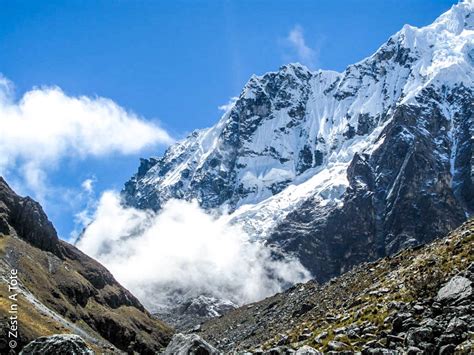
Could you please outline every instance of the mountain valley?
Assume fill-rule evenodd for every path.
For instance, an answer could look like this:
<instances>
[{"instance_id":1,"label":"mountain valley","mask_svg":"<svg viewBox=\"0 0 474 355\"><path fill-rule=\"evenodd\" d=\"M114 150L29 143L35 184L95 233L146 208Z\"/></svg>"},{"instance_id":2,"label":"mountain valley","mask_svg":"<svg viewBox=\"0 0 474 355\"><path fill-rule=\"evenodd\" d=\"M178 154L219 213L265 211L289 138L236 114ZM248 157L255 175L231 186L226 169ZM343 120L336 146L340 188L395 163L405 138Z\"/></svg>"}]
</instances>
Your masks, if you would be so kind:
<instances>
[{"instance_id":1,"label":"mountain valley","mask_svg":"<svg viewBox=\"0 0 474 355\"><path fill-rule=\"evenodd\" d=\"M375 53L340 72L310 69L296 62L259 76L253 75L213 127L196 130L168 148L162 156L141 159L137 172L125 183L121 192L109 190L90 206L95 208L74 246L61 239L40 204L29 197L20 197L0 176L0 312L1 354L11 340L22 354L54 353L95 354L284 354L474 354L474 0L461 1L429 25L419 28L407 25L388 39ZM19 334L12 339L11 331L17 326Z\"/></svg>"}]
</instances>

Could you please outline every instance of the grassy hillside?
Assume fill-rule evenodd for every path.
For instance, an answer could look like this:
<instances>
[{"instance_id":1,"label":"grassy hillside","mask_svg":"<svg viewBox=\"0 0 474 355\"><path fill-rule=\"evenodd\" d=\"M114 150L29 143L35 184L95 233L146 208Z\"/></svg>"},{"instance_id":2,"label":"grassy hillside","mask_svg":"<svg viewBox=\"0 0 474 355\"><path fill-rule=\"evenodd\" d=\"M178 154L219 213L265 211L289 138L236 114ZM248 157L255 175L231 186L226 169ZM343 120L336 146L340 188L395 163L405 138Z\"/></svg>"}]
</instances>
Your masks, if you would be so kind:
<instances>
[{"instance_id":1,"label":"grassy hillside","mask_svg":"<svg viewBox=\"0 0 474 355\"><path fill-rule=\"evenodd\" d=\"M306 344L320 351L339 350L367 352L371 349L389 349L405 351L421 342L421 351L438 352L442 346L463 344L468 347L474 333L474 324L472 296L458 303L448 304L437 301L437 294L440 288L454 276L459 275L470 279L471 285L474 271L474 220L470 220L447 236L425 246L403 251L394 256L371 263L365 263L323 285L318 285L314 282L296 285L285 292L235 310L218 319L214 319L202 325L201 336L222 350L238 349L258 351L278 347L279 351L299 348ZM446 332L452 322L456 323L456 319L461 319L462 333L453 335ZM424 341L415 338L422 327L428 328L430 333ZM405 314L405 319L400 319L399 314Z\"/></svg>"},{"instance_id":2,"label":"grassy hillside","mask_svg":"<svg viewBox=\"0 0 474 355\"><path fill-rule=\"evenodd\" d=\"M154 353L164 348L169 341L173 332L171 328L152 316L129 291L122 287L104 267L78 250L73 246L57 238L56 233L39 205L30 199L18 197L0 178L0 271L3 277L0 287L0 314L6 318L13 302L9 300L8 281L11 269L17 270L19 283L18 298L19 343L20 347L39 336L61 333L74 333L79 335L93 347L102 351L133 351L141 353ZM2 322L2 334L6 334L6 322Z\"/></svg>"}]
</instances>

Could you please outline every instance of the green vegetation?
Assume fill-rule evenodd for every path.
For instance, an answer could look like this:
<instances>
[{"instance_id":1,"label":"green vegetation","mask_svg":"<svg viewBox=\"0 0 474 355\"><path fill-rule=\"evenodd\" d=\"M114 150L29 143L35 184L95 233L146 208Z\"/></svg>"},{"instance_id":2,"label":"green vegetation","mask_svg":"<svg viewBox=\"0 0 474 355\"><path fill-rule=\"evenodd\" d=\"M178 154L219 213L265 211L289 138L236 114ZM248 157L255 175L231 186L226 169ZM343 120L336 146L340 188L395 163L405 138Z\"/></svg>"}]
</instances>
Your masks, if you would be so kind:
<instances>
[{"instance_id":1,"label":"green vegetation","mask_svg":"<svg viewBox=\"0 0 474 355\"><path fill-rule=\"evenodd\" d=\"M471 220L444 238L422 247L403 251L392 257L387 257L376 262L362 265L323 286L314 297L319 302L317 307L307 314L294 326L286 331L290 346L296 349L304 345L309 345L320 351L329 351L328 344L335 340L348 344L351 350L360 351L365 343L371 340L370 336L350 338L345 334L336 335L336 329L351 327L372 327L374 336L391 329L391 322L386 322L386 318L397 313L396 309L389 306L398 302L408 303L428 297L433 297L442 285L458 272L467 268L474 260L474 220ZM264 343L263 347L267 349L277 346L282 335L276 335ZM299 341L300 335L309 330L311 334L305 341ZM326 337L316 340L317 335L327 333Z\"/></svg>"}]
</instances>

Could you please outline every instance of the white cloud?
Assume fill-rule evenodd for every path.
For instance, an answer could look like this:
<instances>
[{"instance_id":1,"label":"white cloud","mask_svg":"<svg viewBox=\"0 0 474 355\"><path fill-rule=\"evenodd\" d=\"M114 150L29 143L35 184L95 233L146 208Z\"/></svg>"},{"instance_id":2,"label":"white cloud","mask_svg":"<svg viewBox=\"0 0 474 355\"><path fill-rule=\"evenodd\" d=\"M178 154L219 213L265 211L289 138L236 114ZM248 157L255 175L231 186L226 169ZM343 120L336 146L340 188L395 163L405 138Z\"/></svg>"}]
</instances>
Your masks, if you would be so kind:
<instances>
[{"instance_id":1,"label":"white cloud","mask_svg":"<svg viewBox=\"0 0 474 355\"><path fill-rule=\"evenodd\" d=\"M95 182L95 178L88 178L82 182L81 186L85 192L89 194L93 192L94 188L93 186Z\"/></svg>"},{"instance_id":2,"label":"white cloud","mask_svg":"<svg viewBox=\"0 0 474 355\"><path fill-rule=\"evenodd\" d=\"M236 226L229 226L224 220L210 216L198 207L197 203L174 200L168 202L158 214L146 211L123 207L117 193L111 191L103 193L93 219L77 246L86 253L97 259L107 267L119 281L132 291L140 300L152 310L167 306L176 301L176 297L193 297L203 294L229 300L238 304L254 301L279 291L284 287L294 283L307 280L310 275L298 261L289 258L276 260L272 259L271 249L261 242L251 242L249 236Z\"/></svg>"},{"instance_id":3,"label":"white cloud","mask_svg":"<svg viewBox=\"0 0 474 355\"><path fill-rule=\"evenodd\" d=\"M299 25L295 25L288 34L286 38L286 42L292 49L295 53L299 61L303 64L313 67L316 65L317 54L316 50L308 46L304 37L304 33L303 28Z\"/></svg>"},{"instance_id":4,"label":"white cloud","mask_svg":"<svg viewBox=\"0 0 474 355\"><path fill-rule=\"evenodd\" d=\"M73 217L74 221L74 229L70 233L68 240L73 243L77 240L86 227L93 221L93 212L97 207L98 203L96 194L94 186L97 181L97 177L93 176L84 180L81 185L81 190L75 193L77 199L81 202L82 208L79 212L75 212Z\"/></svg>"},{"instance_id":5,"label":"white cloud","mask_svg":"<svg viewBox=\"0 0 474 355\"><path fill-rule=\"evenodd\" d=\"M46 180L48 170L56 168L61 161L66 158L83 159L89 157L98 157L114 154L132 154L138 152L144 148L158 144L168 144L172 142L170 135L156 124L146 120L124 109L111 100L102 97L68 96L58 87L35 88L25 93L19 100L15 100L13 93L13 84L0 74L0 174L4 175L12 171L22 176L27 187L35 192L36 197L40 199L48 190Z\"/></svg>"},{"instance_id":6,"label":"white cloud","mask_svg":"<svg viewBox=\"0 0 474 355\"><path fill-rule=\"evenodd\" d=\"M222 111L226 112L233 108L233 107L238 99L238 97L231 97L228 102L229 103L224 104L220 106L218 106L218 109Z\"/></svg>"}]
</instances>

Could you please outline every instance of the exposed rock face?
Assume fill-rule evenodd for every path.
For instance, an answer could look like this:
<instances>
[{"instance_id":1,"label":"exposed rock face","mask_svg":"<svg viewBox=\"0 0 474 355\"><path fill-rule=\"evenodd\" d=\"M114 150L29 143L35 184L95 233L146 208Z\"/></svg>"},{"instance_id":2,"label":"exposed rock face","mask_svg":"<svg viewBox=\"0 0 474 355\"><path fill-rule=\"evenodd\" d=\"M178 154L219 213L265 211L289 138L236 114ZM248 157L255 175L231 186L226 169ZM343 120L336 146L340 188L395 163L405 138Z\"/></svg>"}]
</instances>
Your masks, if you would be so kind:
<instances>
[{"instance_id":1,"label":"exposed rock face","mask_svg":"<svg viewBox=\"0 0 474 355\"><path fill-rule=\"evenodd\" d=\"M68 334L60 334L47 337L41 337L33 341L23 348L19 355L48 354L63 354L86 355L93 355L94 353L87 345L82 338L76 335Z\"/></svg>"},{"instance_id":2,"label":"exposed rock face","mask_svg":"<svg viewBox=\"0 0 474 355\"><path fill-rule=\"evenodd\" d=\"M440 113L439 103L432 106L423 108L415 105L396 107L390 121L381 133L379 139L384 142L370 154L356 153L347 170L348 186L341 206L337 208L321 208L318 200L309 200L291 214L275 229L269 240L285 246L285 250L296 252L305 266L322 282L363 261L392 254L401 249L430 241L461 224L466 218L463 206L472 204L456 198L456 190L452 188L453 178L450 173L450 161L439 158L450 154L448 138L451 123ZM470 111L462 118L466 121L472 119L472 104L474 97L471 90L451 94L462 104L458 112ZM434 94L426 93L421 96L426 101ZM470 144L470 138L461 144Z\"/></svg>"},{"instance_id":3,"label":"exposed rock face","mask_svg":"<svg viewBox=\"0 0 474 355\"><path fill-rule=\"evenodd\" d=\"M194 334L186 335L179 333L174 335L171 341L164 352L164 355L216 355L220 353L217 350L197 335Z\"/></svg>"},{"instance_id":4,"label":"exposed rock face","mask_svg":"<svg viewBox=\"0 0 474 355\"><path fill-rule=\"evenodd\" d=\"M321 286L313 281L295 286L286 291L256 303L247 305L230 312L219 318L210 320L202 325L200 335L222 352L237 351L258 354L290 354L306 345L322 353L333 351L344 351L348 353L379 354L472 354L474 350L472 335L474 328L474 296L471 289L474 278L474 219L471 219L446 237L424 246L410 249L372 263L365 263Z\"/></svg>"},{"instance_id":5,"label":"exposed rock face","mask_svg":"<svg viewBox=\"0 0 474 355\"><path fill-rule=\"evenodd\" d=\"M441 302L457 301L461 301L465 299L469 299L473 293L472 284L471 280L461 276L456 276L451 279L448 283L439 290L437 296L437 300Z\"/></svg>"},{"instance_id":6,"label":"exposed rock face","mask_svg":"<svg viewBox=\"0 0 474 355\"><path fill-rule=\"evenodd\" d=\"M322 354L322 353L307 345L305 345L303 346L294 353L297 355L309 355L313 354L317 355Z\"/></svg>"},{"instance_id":7,"label":"exposed rock face","mask_svg":"<svg viewBox=\"0 0 474 355\"><path fill-rule=\"evenodd\" d=\"M0 233L7 235L10 233L10 228L13 227L22 238L33 246L55 253L59 253L59 241L53 226L46 216L41 206L35 201L28 197L22 198L12 192L8 187L4 179L0 176Z\"/></svg>"},{"instance_id":8,"label":"exposed rock face","mask_svg":"<svg viewBox=\"0 0 474 355\"><path fill-rule=\"evenodd\" d=\"M129 205L157 210L169 199L197 199L203 208L230 212L229 220L242 225L252 236L265 238L286 252L295 254L319 281L325 281L361 262L392 254L401 249L433 240L459 225L474 212L474 159L473 155L474 117L474 14L474 4L469 1L456 5L432 24L422 28L407 26L393 36L373 55L339 73L327 71L313 72L298 64L285 65L278 71L251 78L234 104L214 127L195 132L183 141L169 148L163 157L143 160L136 175L124 186L123 197Z\"/></svg>"},{"instance_id":9,"label":"exposed rock face","mask_svg":"<svg viewBox=\"0 0 474 355\"><path fill-rule=\"evenodd\" d=\"M35 337L56 333L60 330L79 334L87 341L103 349L109 347L123 351L146 353L154 353L165 347L171 338L172 330L161 322L152 317L132 294L118 283L107 269L71 245L59 239L54 228L39 204L27 197L23 198L15 194L0 176L0 242L1 246L0 271L6 281L11 269L18 270L20 307L26 316L19 318L22 339L19 345L24 345ZM1 303L0 312L5 315L8 311L8 303ZM0 289L1 298L6 297L6 283ZM57 338L52 338L49 344Z\"/></svg>"},{"instance_id":10,"label":"exposed rock face","mask_svg":"<svg viewBox=\"0 0 474 355\"><path fill-rule=\"evenodd\" d=\"M201 295L197 297L189 299L185 299L181 302L177 302L175 306L169 309L162 309L159 313L155 314L161 319L172 326L179 331L187 331L200 328L196 328L199 324L214 317L218 317L238 307L237 305L228 300L216 299L218 298Z\"/></svg>"}]
</instances>

